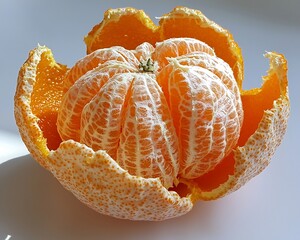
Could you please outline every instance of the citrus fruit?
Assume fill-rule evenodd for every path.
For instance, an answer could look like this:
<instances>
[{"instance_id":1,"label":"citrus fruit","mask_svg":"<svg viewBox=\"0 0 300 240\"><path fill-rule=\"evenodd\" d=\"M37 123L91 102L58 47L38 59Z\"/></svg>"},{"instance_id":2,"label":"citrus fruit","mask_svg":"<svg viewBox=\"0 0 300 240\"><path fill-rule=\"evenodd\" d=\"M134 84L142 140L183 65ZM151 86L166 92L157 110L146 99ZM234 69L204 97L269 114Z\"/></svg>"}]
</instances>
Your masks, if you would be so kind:
<instances>
[{"instance_id":1,"label":"citrus fruit","mask_svg":"<svg viewBox=\"0 0 300 240\"><path fill-rule=\"evenodd\" d=\"M65 188L69 190L81 201L98 212L119 218L138 220L162 220L182 215L191 210L196 201L217 199L237 190L266 167L284 135L290 110L287 76L287 62L283 55L273 52L266 53L270 66L267 76L263 77L263 85L258 89L242 90L243 74L243 60L240 48L229 32L204 16L200 11L182 7L178 7L161 18L158 26L142 11L131 8L107 10L102 22L94 27L85 38L88 53L70 68L55 62L50 49L44 46L39 46L30 52L29 57L20 69L15 97L15 116L22 138L34 158L57 178Z\"/></svg>"}]
</instances>

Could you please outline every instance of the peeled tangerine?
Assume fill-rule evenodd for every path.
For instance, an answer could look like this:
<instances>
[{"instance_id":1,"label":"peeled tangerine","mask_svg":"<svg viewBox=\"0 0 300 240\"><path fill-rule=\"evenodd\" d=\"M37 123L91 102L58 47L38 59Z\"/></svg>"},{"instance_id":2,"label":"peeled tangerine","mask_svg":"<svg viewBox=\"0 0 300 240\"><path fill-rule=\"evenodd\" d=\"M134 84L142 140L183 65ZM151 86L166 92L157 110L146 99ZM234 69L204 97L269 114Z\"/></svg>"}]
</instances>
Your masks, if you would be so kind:
<instances>
[{"instance_id":1,"label":"peeled tangerine","mask_svg":"<svg viewBox=\"0 0 300 240\"><path fill-rule=\"evenodd\" d=\"M261 88L242 90L243 72L243 61L240 49L229 32L205 17L200 11L178 7L161 18L158 26L141 10L129 8L107 10L102 22L94 27L85 38L88 53L70 69L55 62L50 49L44 46L39 46L30 52L29 57L20 70L15 98L15 116L22 138L32 155L40 164L53 173L56 178L81 201L98 212L116 217L137 220L162 220L182 215L190 211L197 200L214 200L236 190L262 171L269 163L286 130L290 107L288 95L287 64L283 55L272 52L264 54L270 61L270 68Z\"/></svg>"}]
</instances>

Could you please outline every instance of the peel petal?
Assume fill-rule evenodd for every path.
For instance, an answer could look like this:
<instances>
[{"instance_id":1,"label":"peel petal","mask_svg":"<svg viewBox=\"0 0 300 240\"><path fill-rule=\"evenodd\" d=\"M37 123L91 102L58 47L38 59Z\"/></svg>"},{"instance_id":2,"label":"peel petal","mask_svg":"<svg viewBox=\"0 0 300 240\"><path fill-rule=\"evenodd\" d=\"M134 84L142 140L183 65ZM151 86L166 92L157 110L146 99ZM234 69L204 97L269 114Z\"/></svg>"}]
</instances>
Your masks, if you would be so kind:
<instances>
[{"instance_id":1,"label":"peel petal","mask_svg":"<svg viewBox=\"0 0 300 240\"><path fill-rule=\"evenodd\" d=\"M14 110L16 122L19 128L19 131L25 144L33 156L43 167L48 168L48 164L45 159L49 152L47 145L47 139L45 135L45 132L43 133L39 124L44 115L50 116L50 121L45 120L45 124L54 124L51 121L52 116L57 114L54 108L54 112L50 109L48 109L43 106L36 107L35 113L33 110L32 102L34 101L32 96L35 89L34 88L37 83L37 77L39 73L39 67L41 72L47 69L49 74L55 71L57 79L52 79L54 84L47 84L47 94L44 96L52 96L51 91L55 91L54 95L57 94L56 87L61 80L62 76L66 73L68 67L56 63L53 57L50 49L44 46L39 46L31 51L28 58L21 68L19 72L17 86L14 101ZM55 131L51 128L52 133L48 132L51 137L57 138ZM49 64L42 66L40 63L44 61L49 61ZM58 103L53 103L54 105Z\"/></svg>"},{"instance_id":2,"label":"peel petal","mask_svg":"<svg viewBox=\"0 0 300 240\"><path fill-rule=\"evenodd\" d=\"M264 85L259 89L255 89L243 92L242 97L244 106L244 110L246 106L249 113L245 112L249 119L256 114L252 113L257 109L252 109L248 108L248 102L245 103L245 98L250 97L250 104L252 103L256 105L258 101L266 101L272 102L272 107L269 109L261 109L262 118L256 123L254 118L250 119L254 127L258 124L257 128L253 134L248 132L240 134L244 134L240 139L237 147L234 151L225 161L233 163L233 174L228 175L228 179L210 191L199 191L195 197L197 199L210 200L219 198L237 190L246 183L265 169L271 161L271 157L274 155L276 148L280 145L287 128L287 122L290 112L290 105L288 93L287 70L287 63L283 55L272 52L270 52L265 55L270 61L270 68L268 72L268 76L265 77ZM271 88L274 92L278 91L278 97L274 99L264 99L264 92L270 91ZM210 179L214 173L211 173Z\"/></svg>"},{"instance_id":3,"label":"peel petal","mask_svg":"<svg viewBox=\"0 0 300 240\"><path fill-rule=\"evenodd\" d=\"M84 39L87 47L87 52L88 54L98 49L103 48L114 46L122 46L128 49L135 49L139 45L145 42L153 44L159 40L159 36L157 32L157 27L152 21L145 13L143 10L139 10L132 8L120 8L116 9L110 9L105 12L103 21L93 27L93 28Z\"/></svg>"},{"instance_id":4,"label":"peel petal","mask_svg":"<svg viewBox=\"0 0 300 240\"><path fill-rule=\"evenodd\" d=\"M104 151L100 150L95 152L86 146L72 140L69 140L62 143L58 149L50 152L48 159L51 164L50 170L63 186L69 190L81 201L98 212L118 218L124 218L134 220L162 220L179 216L184 214L191 210L193 205L190 197L180 197L175 191L169 191L163 186L158 178L145 178L133 176L123 169Z\"/></svg>"}]
</instances>

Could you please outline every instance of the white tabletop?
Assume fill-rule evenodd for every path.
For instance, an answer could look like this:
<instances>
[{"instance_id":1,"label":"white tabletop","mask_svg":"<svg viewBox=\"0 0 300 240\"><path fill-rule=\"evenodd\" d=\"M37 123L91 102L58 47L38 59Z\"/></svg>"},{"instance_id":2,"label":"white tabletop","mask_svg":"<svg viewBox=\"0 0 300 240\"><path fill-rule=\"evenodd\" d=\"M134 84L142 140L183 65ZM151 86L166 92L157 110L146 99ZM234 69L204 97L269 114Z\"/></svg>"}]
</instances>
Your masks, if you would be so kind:
<instances>
[{"instance_id":1,"label":"white tabletop","mask_svg":"<svg viewBox=\"0 0 300 240\"><path fill-rule=\"evenodd\" d=\"M11 159L27 154L28 154L28 151L21 139L18 135L11 133L7 131L1 131L0 129L0 164Z\"/></svg>"}]
</instances>

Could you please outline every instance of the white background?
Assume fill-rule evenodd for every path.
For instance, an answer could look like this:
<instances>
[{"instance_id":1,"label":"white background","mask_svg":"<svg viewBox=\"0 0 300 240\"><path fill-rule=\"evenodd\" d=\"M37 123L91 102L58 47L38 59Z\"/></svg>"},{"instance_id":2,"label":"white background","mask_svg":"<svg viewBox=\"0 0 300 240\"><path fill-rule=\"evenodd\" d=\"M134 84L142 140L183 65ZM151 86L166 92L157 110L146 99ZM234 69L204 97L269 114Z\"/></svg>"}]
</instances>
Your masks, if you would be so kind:
<instances>
[{"instance_id":1,"label":"white background","mask_svg":"<svg viewBox=\"0 0 300 240\"><path fill-rule=\"evenodd\" d=\"M167 1L156 0L146 1L84 1L80 0L68 1L54 0L50 1L42 0L0 0L0 163L5 162L0 165L0 240L4 239L9 235L16 239L174 239L300 239L300 195L299 158L300 88L299 77L300 63L299 59L300 53L299 41L300 37L300 0L264 0L242 1L237 0ZM278 149L270 166L261 174L241 189L228 197L212 202L199 202L190 213L182 217L162 222L134 222L115 219L98 214L84 206L69 193L45 170L36 164L29 156L8 160L28 152L19 138L13 115L13 98L19 68L28 56L28 52L39 44L47 46L52 49L55 59L59 62L71 66L86 53L83 38L93 26L101 20L106 9L111 8L130 6L142 9L153 19L169 11L178 4L201 10L208 17L231 31L242 49L245 63L245 73L244 88L258 87L261 83L261 76L265 74L268 68L268 61L262 57L265 51L275 51L285 54L289 65L289 78L291 105L292 110L287 133L282 144Z\"/></svg>"}]
</instances>

